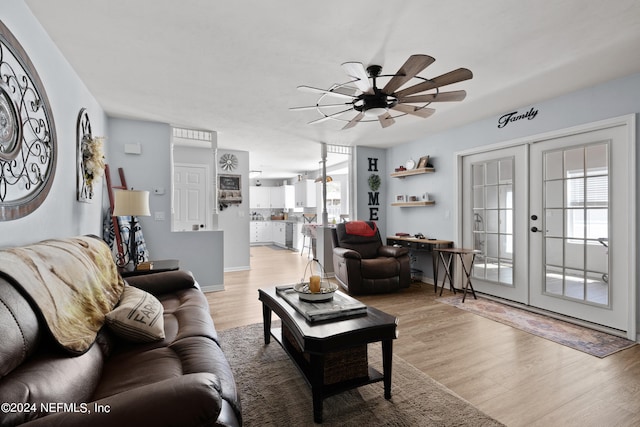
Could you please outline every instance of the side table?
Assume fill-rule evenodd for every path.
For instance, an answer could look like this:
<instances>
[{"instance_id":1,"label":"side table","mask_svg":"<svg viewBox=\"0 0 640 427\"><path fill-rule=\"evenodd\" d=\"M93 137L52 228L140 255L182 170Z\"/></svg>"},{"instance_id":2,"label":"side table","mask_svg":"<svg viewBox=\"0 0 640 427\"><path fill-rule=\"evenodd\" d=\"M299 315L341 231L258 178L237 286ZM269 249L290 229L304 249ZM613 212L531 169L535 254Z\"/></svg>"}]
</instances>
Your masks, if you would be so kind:
<instances>
[{"instance_id":1,"label":"side table","mask_svg":"<svg viewBox=\"0 0 640 427\"><path fill-rule=\"evenodd\" d=\"M145 269L134 268L131 264L127 264L127 265L123 267L119 267L118 270L122 277L127 277L161 272L168 271L179 270L179 260L175 259L168 259L166 260L159 260L149 261L151 268Z\"/></svg>"},{"instance_id":2,"label":"side table","mask_svg":"<svg viewBox=\"0 0 640 427\"><path fill-rule=\"evenodd\" d=\"M468 288L470 288L474 299L477 299L471 280L471 274L476 255L482 252L478 251L480 250L460 248L434 248L434 251L438 252L445 269L440 295L441 296L444 288L446 280L448 277L450 288L455 294L456 290L452 278L452 268L453 260L457 254L458 256L466 279L464 286L464 292L462 302L466 301L465 300ZM471 261L468 268L465 266L464 257L466 255L471 255Z\"/></svg>"}]
</instances>

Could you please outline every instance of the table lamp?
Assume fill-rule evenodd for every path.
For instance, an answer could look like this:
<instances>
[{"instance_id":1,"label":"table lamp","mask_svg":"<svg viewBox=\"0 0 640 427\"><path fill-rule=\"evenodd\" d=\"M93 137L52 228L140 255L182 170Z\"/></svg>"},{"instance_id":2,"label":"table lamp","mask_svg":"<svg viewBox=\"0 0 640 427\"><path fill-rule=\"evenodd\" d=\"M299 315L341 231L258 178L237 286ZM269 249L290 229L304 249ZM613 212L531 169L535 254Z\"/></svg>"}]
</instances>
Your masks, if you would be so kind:
<instances>
[{"instance_id":1,"label":"table lamp","mask_svg":"<svg viewBox=\"0 0 640 427\"><path fill-rule=\"evenodd\" d=\"M139 257L137 251L137 244L135 236L135 216L150 216L149 203L149 192L136 190L116 190L114 194L115 201L112 216L130 216L129 241L129 251L130 255L129 260L135 269L139 263Z\"/></svg>"}]
</instances>

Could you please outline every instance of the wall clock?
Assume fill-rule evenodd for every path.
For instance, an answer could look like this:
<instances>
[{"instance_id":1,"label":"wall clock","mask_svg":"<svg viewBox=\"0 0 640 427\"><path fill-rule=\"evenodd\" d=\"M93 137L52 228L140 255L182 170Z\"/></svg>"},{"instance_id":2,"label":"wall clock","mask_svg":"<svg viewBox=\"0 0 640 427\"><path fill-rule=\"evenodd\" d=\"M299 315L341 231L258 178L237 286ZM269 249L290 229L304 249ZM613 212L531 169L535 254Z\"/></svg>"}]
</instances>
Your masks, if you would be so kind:
<instances>
[{"instance_id":1,"label":"wall clock","mask_svg":"<svg viewBox=\"0 0 640 427\"><path fill-rule=\"evenodd\" d=\"M238 165L238 161L237 157L233 154L232 154L227 153L222 155L219 161L220 166L223 170L227 171L231 171L237 167Z\"/></svg>"},{"instance_id":2,"label":"wall clock","mask_svg":"<svg viewBox=\"0 0 640 427\"><path fill-rule=\"evenodd\" d=\"M55 172L57 156L56 134L52 111L43 85L29 57L8 28L0 20L0 220L14 220L28 215L41 205L49 193Z\"/></svg>"}]
</instances>

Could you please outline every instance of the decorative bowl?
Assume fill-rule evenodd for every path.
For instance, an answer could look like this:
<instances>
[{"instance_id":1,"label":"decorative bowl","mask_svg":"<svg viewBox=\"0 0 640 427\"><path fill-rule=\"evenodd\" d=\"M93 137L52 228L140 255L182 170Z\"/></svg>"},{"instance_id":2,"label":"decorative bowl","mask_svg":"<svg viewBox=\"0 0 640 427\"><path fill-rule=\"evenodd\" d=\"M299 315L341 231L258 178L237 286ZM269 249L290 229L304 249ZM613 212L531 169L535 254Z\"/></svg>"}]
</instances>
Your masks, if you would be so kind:
<instances>
[{"instance_id":1,"label":"decorative bowl","mask_svg":"<svg viewBox=\"0 0 640 427\"><path fill-rule=\"evenodd\" d=\"M320 302L329 301L333 299L334 294L338 289L338 285L331 283L321 283L321 287L320 292L316 293L312 293L309 289L309 282L302 282L294 285L294 289L298 294L300 300L308 302Z\"/></svg>"}]
</instances>

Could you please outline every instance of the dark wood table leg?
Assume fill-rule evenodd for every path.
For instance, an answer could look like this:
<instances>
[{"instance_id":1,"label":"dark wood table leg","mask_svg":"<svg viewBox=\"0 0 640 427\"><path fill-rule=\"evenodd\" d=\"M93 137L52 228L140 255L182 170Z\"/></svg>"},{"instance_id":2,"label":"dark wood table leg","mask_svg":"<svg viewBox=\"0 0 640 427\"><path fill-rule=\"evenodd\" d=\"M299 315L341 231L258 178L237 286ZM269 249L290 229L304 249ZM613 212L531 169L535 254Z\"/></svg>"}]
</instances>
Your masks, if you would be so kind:
<instances>
[{"instance_id":1,"label":"dark wood table leg","mask_svg":"<svg viewBox=\"0 0 640 427\"><path fill-rule=\"evenodd\" d=\"M459 254L463 270L466 277L466 280L464 288L464 292L462 302L464 303L466 296L468 287L470 287L474 299L477 299L471 280L470 276L472 271L473 264L475 260L475 254L472 254L471 262L468 270L464 263L463 255Z\"/></svg>"},{"instance_id":2,"label":"dark wood table leg","mask_svg":"<svg viewBox=\"0 0 640 427\"><path fill-rule=\"evenodd\" d=\"M323 393L324 381L324 356L319 354L311 354L310 357L311 379L311 384L313 405L314 423L322 423L323 413L323 401L324 397Z\"/></svg>"},{"instance_id":3,"label":"dark wood table leg","mask_svg":"<svg viewBox=\"0 0 640 427\"><path fill-rule=\"evenodd\" d=\"M455 294L456 292L455 287L453 283L452 276L452 264L453 254L448 254L448 259L445 261L443 252L440 252L441 261L444 267L444 274L442 286L439 295L442 296L442 292L444 288L447 277L449 281L450 288Z\"/></svg>"},{"instance_id":4,"label":"dark wood table leg","mask_svg":"<svg viewBox=\"0 0 640 427\"><path fill-rule=\"evenodd\" d=\"M271 325L272 311L267 305L263 303L263 314L264 336L264 340L265 344L269 344L270 343L271 333Z\"/></svg>"},{"instance_id":5,"label":"dark wood table leg","mask_svg":"<svg viewBox=\"0 0 640 427\"><path fill-rule=\"evenodd\" d=\"M432 268L433 272L434 288L434 292L437 293L438 283L438 272L439 266L438 262L439 252L437 252L432 249L431 256L432 254Z\"/></svg>"},{"instance_id":6,"label":"dark wood table leg","mask_svg":"<svg viewBox=\"0 0 640 427\"><path fill-rule=\"evenodd\" d=\"M383 369L384 395L385 399L390 399L391 397L392 364L393 342L392 340L383 340L382 343Z\"/></svg>"}]
</instances>

